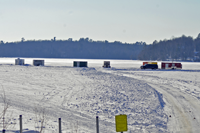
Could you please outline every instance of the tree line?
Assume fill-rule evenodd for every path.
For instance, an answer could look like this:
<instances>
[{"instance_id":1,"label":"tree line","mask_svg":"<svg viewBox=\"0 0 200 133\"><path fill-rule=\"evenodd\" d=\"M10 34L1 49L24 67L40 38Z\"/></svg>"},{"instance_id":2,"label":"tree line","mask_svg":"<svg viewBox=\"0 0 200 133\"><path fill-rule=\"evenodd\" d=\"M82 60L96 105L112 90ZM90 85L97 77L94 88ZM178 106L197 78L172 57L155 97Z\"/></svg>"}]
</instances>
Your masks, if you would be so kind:
<instances>
[{"instance_id":1,"label":"tree line","mask_svg":"<svg viewBox=\"0 0 200 133\"><path fill-rule=\"evenodd\" d=\"M191 61L200 61L200 33L195 39L190 36L187 36L183 35L180 37L174 38L167 40L166 39L164 40L157 41L155 40L152 44L148 45L145 44L142 51L138 54L138 59L141 60L161 60L165 61L167 60Z\"/></svg>"},{"instance_id":2,"label":"tree line","mask_svg":"<svg viewBox=\"0 0 200 133\"><path fill-rule=\"evenodd\" d=\"M112 42L104 41L93 41L92 39L86 38L80 38L79 40L75 40L75 42L71 37L67 40L57 40L56 40L55 36L54 39L48 40L29 40L25 41L24 37L18 42L6 42L0 41L0 57L22 57L43 58L74 58L95 59L131 59L136 60L143 47L146 44L143 42L137 42L132 44L119 42L119 41Z\"/></svg>"},{"instance_id":3,"label":"tree line","mask_svg":"<svg viewBox=\"0 0 200 133\"><path fill-rule=\"evenodd\" d=\"M183 35L180 37L174 37L168 40L162 40L158 41L156 40L151 44L148 45L144 42L138 42L130 44L131 43L124 43L117 41L113 42L103 41L94 41L88 38L81 38L78 40L73 40L71 37L67 40L56 40L56 38L49 40L27 40L27 41L23 38L18 42L6 42L0 41L0 57L20 57L43 58L71 58L94 59L116 59L149 60L160 60L164 61L168 60L187 61L200 61L200 33L196 38L192 38L191 36L187 36Z\"/></svg>"}]
</instances>

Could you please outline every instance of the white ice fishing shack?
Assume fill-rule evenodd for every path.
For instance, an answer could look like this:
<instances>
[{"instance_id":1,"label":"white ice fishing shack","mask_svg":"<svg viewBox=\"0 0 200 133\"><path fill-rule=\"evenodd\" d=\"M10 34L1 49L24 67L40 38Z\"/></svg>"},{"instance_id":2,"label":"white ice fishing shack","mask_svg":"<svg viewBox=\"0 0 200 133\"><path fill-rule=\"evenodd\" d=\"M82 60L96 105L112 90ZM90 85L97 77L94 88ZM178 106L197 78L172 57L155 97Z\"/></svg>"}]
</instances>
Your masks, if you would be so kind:
<instances>
[{"instance_id":1,"label":"white ice fishing shack","mask_svg":"<svg viewBox=\"0 0 200 133\"><path fill-rule=\"evenodd\" d=\"M33 60L33 65L36 66L44 66L44 60Z\"/></svg>"},{"instance_id":2,"label":"white ice fishing shack","mask_svg":"<svg viewBox=\"0 0 200 133\"><path fill-rule=\"evenodd\" d=\"M23 59L17 58L19 59L15 59L15 65L24 65L24 59Z\"/></svg>"}]
</instances>

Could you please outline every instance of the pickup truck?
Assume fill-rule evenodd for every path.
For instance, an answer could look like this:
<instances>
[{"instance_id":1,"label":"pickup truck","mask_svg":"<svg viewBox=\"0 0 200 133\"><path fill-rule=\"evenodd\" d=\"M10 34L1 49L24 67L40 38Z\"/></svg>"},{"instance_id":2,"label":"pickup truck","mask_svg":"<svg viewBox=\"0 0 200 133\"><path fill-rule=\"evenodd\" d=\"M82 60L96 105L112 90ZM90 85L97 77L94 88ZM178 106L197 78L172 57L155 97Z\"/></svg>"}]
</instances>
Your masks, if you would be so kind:
<instances>
[{"instance_id":1,"label":"pickup truck","mask_svg":"<svg viewBox=\"0 0 200 133\"><path fill-rule=\"evenodd\" d=\"M158 65L156 64L146 64L140 67L142 69L158 69Z\"/></svg>"}]
</instances>

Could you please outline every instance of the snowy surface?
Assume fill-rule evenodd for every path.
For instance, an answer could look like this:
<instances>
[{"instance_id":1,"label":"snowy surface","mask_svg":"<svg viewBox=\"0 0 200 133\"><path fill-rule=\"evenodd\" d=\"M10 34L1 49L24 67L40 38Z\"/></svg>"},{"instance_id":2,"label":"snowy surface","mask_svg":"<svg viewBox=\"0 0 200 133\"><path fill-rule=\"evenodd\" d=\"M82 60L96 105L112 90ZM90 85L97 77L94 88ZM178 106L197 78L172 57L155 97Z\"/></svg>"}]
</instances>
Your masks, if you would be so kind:
<instances>
[{"instance_id":1,"label":"snowy surface","mask_svg":"<svg viewBox=\"0 0 200 133\"><path fill-rule=\"evenodd\" d=\"M19 132L19 115L23 116L23 125L24 133L34 133L40 129L41 123L38 117L42 116L42 111L44 111L45 122L43 129L45 133L58 133L58 118L62 118L62 133L94 133L96 129L96 116L100 117L100 132L105 133L115 133L115 115L124 114L128 115L128 133L136 133L140 132L144 133L153 132L151 133L170 132L181 133L188 132L199 133L200 116L199 112L200 108L200 63L182 62L183 70L141 70L138 68L142 65L142 61L124 60L111 60L111 68L106 69L102 68L103 60L64 59L45 59L45 66L32 66L33 59L29 58L25 59L26 66L18 66L14 65L14 58L0 58L0 74L1 92L5 91L7 100L11 103L7 113L7 118L10 124L7 130L9 132ZM76 68L72 67L73 61L88 61L88 68ZM1 107L3 107L3 100L0 98ZM157 64L160 66L160 62Z\"/></svg>"}]
</instances>

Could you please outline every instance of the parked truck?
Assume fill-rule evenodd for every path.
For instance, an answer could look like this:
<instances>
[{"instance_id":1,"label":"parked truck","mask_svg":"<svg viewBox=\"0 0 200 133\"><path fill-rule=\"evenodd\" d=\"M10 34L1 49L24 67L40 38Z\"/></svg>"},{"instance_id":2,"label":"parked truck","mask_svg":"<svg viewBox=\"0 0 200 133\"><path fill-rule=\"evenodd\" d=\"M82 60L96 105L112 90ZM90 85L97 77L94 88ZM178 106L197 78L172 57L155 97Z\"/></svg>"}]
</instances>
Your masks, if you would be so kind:
<instances>
[{"instance_id":1,"label":"parked truck","mask_svg":"<svg viewBox=\"0 0 200 133\"><path fill-rule=\"evenodd\" d=\"M143 65L139 68L144 69L158 69L158 67L157 62L143 62Z\"/></svg>"}]
</instances>

